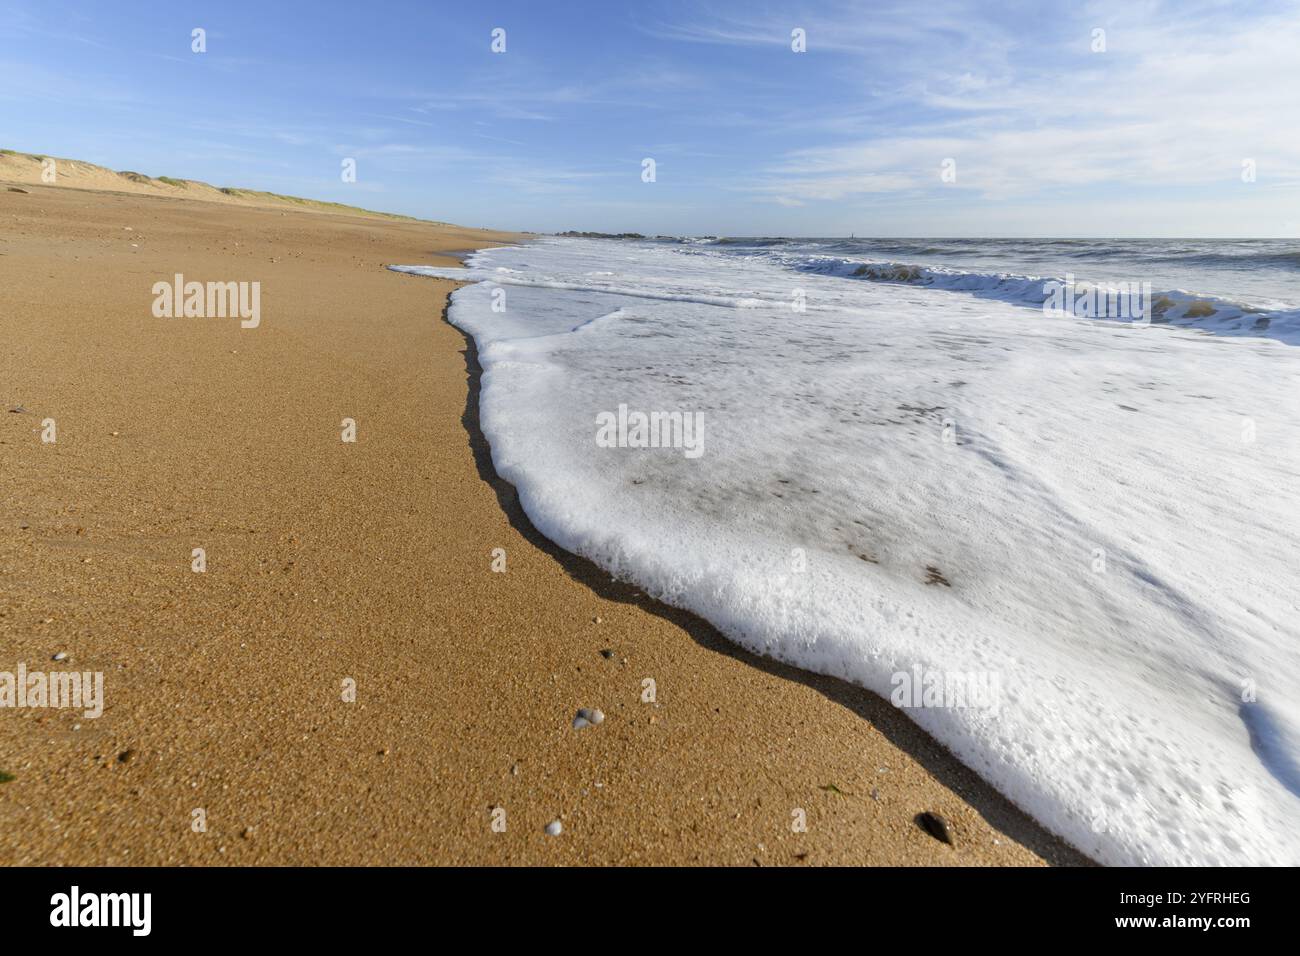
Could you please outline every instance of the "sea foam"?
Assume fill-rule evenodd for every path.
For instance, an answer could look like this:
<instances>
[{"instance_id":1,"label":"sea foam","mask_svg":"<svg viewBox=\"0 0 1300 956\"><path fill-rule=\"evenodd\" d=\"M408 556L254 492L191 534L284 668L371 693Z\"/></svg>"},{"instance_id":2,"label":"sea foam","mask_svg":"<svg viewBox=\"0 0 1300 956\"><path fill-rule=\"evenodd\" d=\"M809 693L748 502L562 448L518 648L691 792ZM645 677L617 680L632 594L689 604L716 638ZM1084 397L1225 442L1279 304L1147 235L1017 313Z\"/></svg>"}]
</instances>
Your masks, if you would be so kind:
<instances>
[{"instance_id":1,"label":"sea foam","mask_svg":"<svg viewBox=\"0 0 1300 956\"><path fill-rule=\"evenodd\" d=\"M395 266L402 271L470 281L453 295L449 319L475 338L483 365L481 419L497 471L518 488L524 510L544 535L669 603L698 612L739 645L810 670L838 676L890 698L903 675L991 675L997 706L927 706L919 694L906 713L1030 814L1093 858L1111 864L1300 864L1300 725L1296 571L1300 478L1300 351L1275 337L1045 316L1026 282L997 297L941 281L860 281L851 268L810 268L775 251L738 256L706 246L554 239L477 253L463 270ZM596 440L598 416L621 407L700 415L705 453L692 459L671 448L602 447Z\"/></svg>"}]
</instances>

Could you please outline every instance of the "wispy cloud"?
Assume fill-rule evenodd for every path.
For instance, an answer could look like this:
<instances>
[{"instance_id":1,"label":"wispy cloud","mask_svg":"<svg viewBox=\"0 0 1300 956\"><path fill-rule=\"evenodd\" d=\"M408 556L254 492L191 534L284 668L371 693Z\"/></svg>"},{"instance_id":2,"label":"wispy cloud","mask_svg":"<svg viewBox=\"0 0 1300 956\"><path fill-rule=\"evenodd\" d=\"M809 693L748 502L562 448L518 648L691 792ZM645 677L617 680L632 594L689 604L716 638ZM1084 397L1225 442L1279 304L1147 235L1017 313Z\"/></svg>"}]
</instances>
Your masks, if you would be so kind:
<instances>
[{"instance_id":1,"label":"wispy cloud","mask_svg":"<svg viewBox=\"0 0 1300 956\"><path fill-rule=\"evenodd\" d=\"M1294 90L1300 88L1300 21L1292 10L1246 19L1220 6L1202 7L1194 18L1185 8L1173 17L1161 7L1149 6L1143 19L1128 18L1106 29L1107 51L1091 53L1084 19L1075 44L1025 53L1022 64L1006 76L947 71L905 90L918 119L894 124L891 132L844 143L811 145L790 150L752 183L755 195L787 203L834 201L892 192L927 192L943 186L991 199L1031 196L1055 189L1109 185L1152 188L1239 183L1243 160L1256 160L1261 178L1291 179L1300 174L1300 129L1283 119L1294 112ZM944 185L939 174L946 159L954 160L956 180ZM1093 22L1107 22L1097 7Z\"/></svg>"}]
</instances>

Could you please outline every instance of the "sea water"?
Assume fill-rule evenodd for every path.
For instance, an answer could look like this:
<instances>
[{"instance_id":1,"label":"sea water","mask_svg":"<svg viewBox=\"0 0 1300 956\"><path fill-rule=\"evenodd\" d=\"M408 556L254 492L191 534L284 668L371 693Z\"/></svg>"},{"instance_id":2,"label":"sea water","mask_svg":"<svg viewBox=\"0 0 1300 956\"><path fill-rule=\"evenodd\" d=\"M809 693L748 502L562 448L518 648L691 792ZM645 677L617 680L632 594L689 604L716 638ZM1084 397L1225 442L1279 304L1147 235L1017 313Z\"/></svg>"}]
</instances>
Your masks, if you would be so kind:
<instances>
[{"instance_id":1,"label":"sea water","mask_svg":"<svg viewBox=\"0 0 1300 956\"><path fill-rule=\"evenodd\" d=\"M1113 864L1300 864L1300 557L1300 269L1293 244L1209 241L741 240L609 241L553 237L472 255L463 271L404 265L398 270L469 281L453 295L449 319L475 339L482 364L481 421L498 472L517 487L524 510L544 535L669 603L699 613L737 644L812 671L835 675L883 695L1040 822L1098 861ZM1143 321L1086 318L1042 308L1046 284L1149 282L1161 311ZM696 423L699 454L674 444L673 414Z\"/></svg>"}]
</instances>

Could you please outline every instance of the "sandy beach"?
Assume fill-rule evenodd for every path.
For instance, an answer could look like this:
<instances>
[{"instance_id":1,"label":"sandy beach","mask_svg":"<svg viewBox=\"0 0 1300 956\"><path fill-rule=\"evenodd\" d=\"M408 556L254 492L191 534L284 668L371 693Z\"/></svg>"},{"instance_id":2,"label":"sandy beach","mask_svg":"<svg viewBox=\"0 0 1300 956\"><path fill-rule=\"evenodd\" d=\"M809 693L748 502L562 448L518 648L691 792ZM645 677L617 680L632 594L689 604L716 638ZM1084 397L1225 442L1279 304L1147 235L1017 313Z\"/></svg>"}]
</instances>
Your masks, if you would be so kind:
<instances>
[{"instance_id":1,"label":"sandy beach","mask_svg":"<svg viewBox=\"0 0 1300 956\"><path fill-rule=\"evenodd\" d=\"M1029 865L1087 863L1016 809L880 698L835 679L812 676L736 650L700 620L661 605L547 542L528 524L509 485L497 478L478 426L475 348L442 314L452 283L390 272L388 263L454 264L453 251L518 241L516 236L443 224L27 182L0 187L0 310L3 317L0 670L72 668L104 674L103 716L43 707L0 710L0 860L7 864L430 864ZM155 318L151 287L178 274L199 281L261 282L261 323L244 329L236 318ZM946 819L953 843L940 842L914 822L925 811ZM601 708L602 724L577 731L570 724L578 708ZM345 418L355 421L356 442L341 441ZM493 571L494 549L505 549L506 572ZM204 549L206 571L192 570L194 548ZM56 441L41 441L46 419L55 420ZM654 680L655 702L642 702L646 678Z\"/></svg>"}]
</instances>

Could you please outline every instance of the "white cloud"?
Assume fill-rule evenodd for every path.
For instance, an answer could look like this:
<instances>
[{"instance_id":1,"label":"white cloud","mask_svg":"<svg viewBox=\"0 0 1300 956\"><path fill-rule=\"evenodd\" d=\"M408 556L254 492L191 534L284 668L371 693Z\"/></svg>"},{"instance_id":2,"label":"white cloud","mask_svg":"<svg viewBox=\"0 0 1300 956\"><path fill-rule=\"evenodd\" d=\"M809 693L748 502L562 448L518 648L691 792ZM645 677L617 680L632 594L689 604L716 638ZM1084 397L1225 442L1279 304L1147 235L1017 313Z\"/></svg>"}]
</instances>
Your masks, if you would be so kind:
<instances>
[{"instance_id":1,"label":"white cloud","mask_svg":"<svg viewBox=\"0 0 1300 956\"><path fill-rule=\"evenodd\" d=\"M1100 6L1089 11L1095 22L1107 22L1108 52L1093 54L1087 48L1086 17L1078 29L1080 42L1037 51L1022 47L1019 66L999 76L959 69L939 71L921 80L909 79L904 95L917 107L913 124L890 123L891 132L837 145L792 149L751 186L757 196L794 201L838 201L888 192L920 194L940 187L940 162L955 159L958 179L949 188L985 199L1030 197L1076 187L1134 189L1239 185L1243 159L1256 159L1260 183L1296 180L1300 175L1300 131L1295 122L1296 90L1300 90L1300 20L1292 10L1247 18L1226 7L1148 8L1141 22L1130 16L1107 21Z\"/></svg>"}]
</instances>

